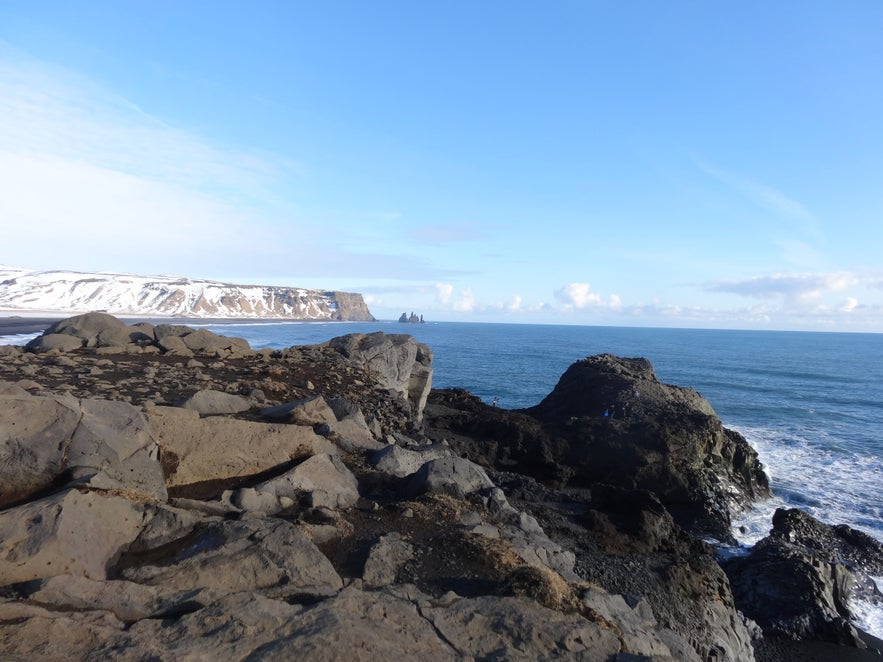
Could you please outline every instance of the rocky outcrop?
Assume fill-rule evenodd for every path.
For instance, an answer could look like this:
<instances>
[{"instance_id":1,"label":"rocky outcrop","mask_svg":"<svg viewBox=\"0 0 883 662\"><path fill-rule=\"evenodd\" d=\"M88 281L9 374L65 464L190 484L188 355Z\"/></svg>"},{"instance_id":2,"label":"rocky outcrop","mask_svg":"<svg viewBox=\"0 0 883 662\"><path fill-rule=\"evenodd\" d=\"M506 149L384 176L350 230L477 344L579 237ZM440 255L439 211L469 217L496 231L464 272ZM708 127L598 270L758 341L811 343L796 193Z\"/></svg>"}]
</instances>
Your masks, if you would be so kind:
<instances>
[{"instance_id":1,"label":"rocky outcrop","mask_svg":"<svg viewBox=\"0 0 883 662\"><path fill-rule=\"evenodd\" d=\"M726 540L731 538L730 512L769 495L768 480L755 452L741 435L725 428L708 402L694 390L660 383L647 359L625 359L608 355L600 355L576 362L566 371L552 392L538 406L526 411L544 423L549 434L564 440L566 445L558 461L574 469L573 481L585 484L601 482L632 489L644 489L655 493L680 524L689 530Z\"/></svg>"},{"instance_id":2,"label":"rocky outcrop","mask_svg":"<svg viewBox=\"0 0 883 662\"><path fill-rule=\"evenodd\" d=\"M353 334L334 339L327 344L354 364L367 370L377 384L403 396L410 406L412 418L418 423L422 421L422 413L431 389L432 377L432 353L428 346L417 342L409 335L378 333L369 334Z\"/></svg>"},{"instance_id":3,"label":"rocky outcrop","mask_svg":"<svg viewBox=\"0 0 883 662\"><path fill-rule=\"evenodd\" d=\"M846 526L829 526L796 509L777 509L773 519L773 528L768 536L755 545L749 555L728 560L723 566L729 576L738 607L761 626L766 634L791 639L813 639L864 648L866 644L851 622L850 599L857 594L883 609L883 596L868 575L883 575L883 545L865 534Z\"/></svg>"},{"instance_id":4,"label":"rocky outcrop","mask_svg":"<svg viewBox=\"0 0 883 662\"><path fill-rule=\"evenodd\" d=\"M419 659L751 660L759 629L742 616L713 550L682 527L671 492L641 489L643 464L622 485L596 482L569 431L580 422L554 423L554 398L541 417L489 407L463 391L435 392L426 405L431 376L431 351L407 336L355 335L312 346L254 352L235 341L177 326L129 327L100 315L59 324L51 335L75 339L74 349L33 347L0 352L0 639L0 657L12 659L277 659L292 653L311 659L369 659L391 654ZM853 533L837 533L791 516L787 537L838 541L837 553L875 572L877 560ZM692 394L676 394L669 404L689 417L712 416ZM668 439L669 464L689 477L692 464L679 465L692 437L687 435L684 449ZM723 458L704 459L725 485L741 485ZM707 420L707 452L736 457ZM659 384L658 410L647 404L646 418L664 414L666 388ZM739 494L748 495L753 475L750 470ZM588 406L561 399L563 411Z\"/></svg>"}]
</instances>

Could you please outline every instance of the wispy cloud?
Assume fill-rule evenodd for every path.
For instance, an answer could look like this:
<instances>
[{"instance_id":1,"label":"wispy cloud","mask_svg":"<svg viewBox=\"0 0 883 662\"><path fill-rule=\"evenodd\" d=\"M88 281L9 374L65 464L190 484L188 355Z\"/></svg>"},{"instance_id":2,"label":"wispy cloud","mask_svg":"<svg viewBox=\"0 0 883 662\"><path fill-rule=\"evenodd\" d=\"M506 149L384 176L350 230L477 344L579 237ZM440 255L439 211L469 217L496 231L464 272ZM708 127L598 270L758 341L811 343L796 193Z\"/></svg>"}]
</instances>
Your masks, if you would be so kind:
<instances>
[{"instance_id":1,"label":"wispy cloud","mask_svg":"<svg viewBox=\"0 0 883 662\"><path fill-rule=\"evenodd\" d=\"M852 273L822 273L818 274L775 274L738 280L724 280L706 284L706 290L713 292L725 292L763 299L783 298L793 300L812 300L834 292L841 292L848 288L859 284L860 279Z\"/></svg>"},{"instance_id":2,"label":"wispy cloud","mask_svg":"<svg viewBox=\"0 0 883 662\"><path fill-rule=\"evenodd\" d=\"M439 225L426 225L413 228L410 232L410 236L416 241L433 244L475 241L487 238L489 233L477 223L452 223Z\"/></svg>"},{"instance_id":3,"label":"wispy cloud","mask_svg":"<svg viewBox=\"0 0 883 662\"><path fill-rule=\"evenodd\" d=\"M821 241L825 238L819 221L806 205L774 187L731 172L698 158L693 160L701 170L719 182L736 191L759 207L788 222L793 228L797 229L813 241Z\"/></svg>"},{"instance_id":4,"label":"wispy cloud","mask_svg":"<svg viewBox=\"0 0 883 662\"><path fill-rule=\"evenodd\" d=\"M420 258L347 245L340 239L351 234L319 222L292 206L287 192L307 168L282 155L250 151L168 124L80 74L33 59L0 42L0 181L13 195L0 196L0 212L5 228L3 261L16 261L25 267L128 271L147 274L168 273L225 279L236 276L285 277L288 285L304 277L348 278L431 279L450 277L451 272ZM378 218L394 221L395 213L383 213Z\"/></svg>"}]
</instances>

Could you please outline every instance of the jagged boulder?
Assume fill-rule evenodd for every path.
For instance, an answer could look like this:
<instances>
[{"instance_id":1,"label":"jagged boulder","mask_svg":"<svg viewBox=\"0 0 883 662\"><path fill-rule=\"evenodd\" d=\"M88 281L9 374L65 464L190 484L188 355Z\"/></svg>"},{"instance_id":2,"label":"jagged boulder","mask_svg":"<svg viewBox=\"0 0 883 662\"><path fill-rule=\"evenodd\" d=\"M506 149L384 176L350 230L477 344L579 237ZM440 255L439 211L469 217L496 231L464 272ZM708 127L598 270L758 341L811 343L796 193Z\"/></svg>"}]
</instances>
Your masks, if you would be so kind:
<instances>
[{"instance_id":1,"label":"jagged boulder","mask_svg":"<svg viewBox=\"0 0 883 662\"><path fill-rule=\"evenodd\" d=\"M370 334L352 334L335 338L328 342L327 346L337 351L355 365L366 370L376 381L378 386L397 393L410 405L412 417L417 424L421 421L423 409L431 387L432 369L432 353L428 346L417 342L412 336L401 334L386 334L381 331Z\"/></svg>"},{"instance_id":2,"label":"jagged boulder","mask_svg":"<svg viewBox=\"0 0 883 662\"><path fill-rule=\"evenodd\" d=\"M415 473L430 460L451 456L451 450L437 443L424 448L408 449L393 443L383 448L370 453L367 456L370 464L380 471L397 477L402 478Z\"/></svg>"},{"instance_id":3,"label":"jagged boulder","mask_svg":"<svg viewBox=\"0 0 883 662\"><path fill-rule=\"evenodd\" d=\"M883 545L865 534L845 526L829 526L796 509L777 509L773 519L774 527L769 535L754 546L749 555L728 560L723 565L730 579L737 607L761 626L765 634L793 639L814 639L863 648L867 645L851 623L850 601L857 591L864 591L864 598L883 607L883 597L865 573L880 574L883 569Z\"/></svg>"}]
</instances>

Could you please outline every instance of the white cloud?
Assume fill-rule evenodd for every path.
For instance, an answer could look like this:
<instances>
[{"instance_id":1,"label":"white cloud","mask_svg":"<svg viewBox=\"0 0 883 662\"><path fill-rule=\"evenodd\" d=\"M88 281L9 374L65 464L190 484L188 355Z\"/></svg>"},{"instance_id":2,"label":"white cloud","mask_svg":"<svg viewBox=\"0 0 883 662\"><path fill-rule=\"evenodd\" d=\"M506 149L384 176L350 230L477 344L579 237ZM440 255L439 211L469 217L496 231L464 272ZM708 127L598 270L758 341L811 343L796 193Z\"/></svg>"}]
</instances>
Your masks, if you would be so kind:
<instances>
[{"instance_id":1,"label":"white cloud","mask_svg":"<svg viewBox=\"0 0 883 662\"><path fill-rule=\"evenodd\" d=\"M510 312L519 312L522 308L522 297L519 295L515 295L512 300L505 305L505 309Z\"/></svg>"},{"instance_id":2,"label":"white cloud","mask_svg":"<svg viewBox=\"0 0 883 662\"><path fill-rule=\"evenodd\" d=\"M474 296L471 290L468 288L462 292L460 296L452 305L453 310L460 312L474 312L476 308L476 304Z\"/></svg>"},{"instance_id":3,"label":"white cloud","mask_svg":"<svg viewBox=\"0 0 883 662\"><path fill-rule=\"evenodd\" d=\"M592 292L590 284L586 283L570 283L555 292L555 296L566 305L579 309L585 308L590 305L597 305L601 303L601 298L599 294Z\"/></svg>"},{"instance_id":4,"label":"white cloud","mask_svg":"<svg viewBox=\"0 0 883 662\"><path fill-rule=\"evenodd\" d=\"M435 284L437 300L443 305L447 306L450 302L454 291L454 287L452 284L442 283Z\"/></svg>"},{"instance_id":5,"label":"white cloud","mask_svg":"<svg viewBox=\"0 0 883 662\"><path fill-rule=\"evenodd\" d=\"M755 298L768 299L780 298L792 301L802 301L806 302L818 299L829 293L840 292L860 283L860 278L850 273L843 272L839 273L775 274L738 280L717 281L706 286L709 291L720 292L727 292Z\"/></svg>"},{"instance_id":6,"label":"white cloud","mask_svg":"<svg viewBox=\"0 0 883 662\"><path fill-rule=\"evenodd\" d=\"M575 282L566 285L554 292L554 296L562 303L565 310L579 310L589 308L601 308L613 310L620 310L623 305L619 295L613 294L605 301L601 295L592 291L589 283L581 283Z\"/></svg>"}]
</instances>

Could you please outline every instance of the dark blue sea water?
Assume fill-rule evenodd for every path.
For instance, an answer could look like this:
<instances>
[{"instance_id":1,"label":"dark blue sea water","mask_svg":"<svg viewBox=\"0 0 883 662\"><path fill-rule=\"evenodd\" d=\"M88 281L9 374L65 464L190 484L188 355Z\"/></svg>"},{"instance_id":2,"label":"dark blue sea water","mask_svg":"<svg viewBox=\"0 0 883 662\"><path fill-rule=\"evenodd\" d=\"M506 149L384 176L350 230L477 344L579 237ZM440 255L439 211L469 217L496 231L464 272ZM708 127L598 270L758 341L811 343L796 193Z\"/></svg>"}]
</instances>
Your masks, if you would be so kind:
<instances>
[{"instance_id":1,"label":"dark blue sea water","mask_svg":"<svg viewBox=\"0 0 883 662\"><path fill-rule=\"evenodd\" d=\"M748 545L767 534L775 507L797 505L825 522L849 524L883 540L883 334L822 333L630 328L465 323L429 323L421 325L380 322L376 323L265 323L205 324L215 332L247 338L254 347L283 347L321 342L345 333L366 332L409 333L434 349L435 387L464 387L489 402L496 397L502 407L519 408L534 405L553 389L560 375L574 360L600 353L649 358L662 382L695 388L707 398L727 426L740 431L757 450L769 474L775 498L740 516L736 524L746 528L740 539ZM862 617L865 628L883 635L883 610L873 607Z\"/></svg>"}]
</instances>

